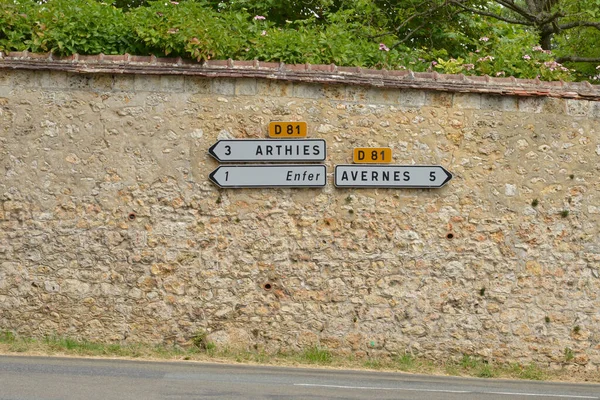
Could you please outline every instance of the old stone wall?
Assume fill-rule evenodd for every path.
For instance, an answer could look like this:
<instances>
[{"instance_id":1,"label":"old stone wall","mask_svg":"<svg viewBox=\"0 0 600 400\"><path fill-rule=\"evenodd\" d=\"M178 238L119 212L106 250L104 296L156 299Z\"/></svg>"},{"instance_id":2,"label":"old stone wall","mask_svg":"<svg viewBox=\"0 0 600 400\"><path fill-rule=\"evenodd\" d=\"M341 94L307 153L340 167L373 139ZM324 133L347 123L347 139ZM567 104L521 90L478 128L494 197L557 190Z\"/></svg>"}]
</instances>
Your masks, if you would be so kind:
<instances>
[{"instance_id":1,"label":"old stone wall","mask_svg":"<svg viewBox=\"0 0 600 400\"><path fill-rule=\"evenodd\" d=\"M342 353L364 355L415 354L433 359L472 353L489 359L558 364L565 361L565 349L573 351L575 361L594 371L600 366L600 111L599 101L538 96L525 97L320 83L291 82L284 79L85 73L0 68L0 329L33 336L52 334L106 341L187 342L196 332L207 331L216 345L273 351L296 350L317 345ZM278 120L307 121L310 137L327 140L328 185L320 189L219 189L207 179L218 164L206 150L220 138L266 138L268 122ZM332 182L334 165L351 163L353 147L392 147L396 164L440 164L455 175L443 189L337 189Z\"/></svg>"}]
</instances>

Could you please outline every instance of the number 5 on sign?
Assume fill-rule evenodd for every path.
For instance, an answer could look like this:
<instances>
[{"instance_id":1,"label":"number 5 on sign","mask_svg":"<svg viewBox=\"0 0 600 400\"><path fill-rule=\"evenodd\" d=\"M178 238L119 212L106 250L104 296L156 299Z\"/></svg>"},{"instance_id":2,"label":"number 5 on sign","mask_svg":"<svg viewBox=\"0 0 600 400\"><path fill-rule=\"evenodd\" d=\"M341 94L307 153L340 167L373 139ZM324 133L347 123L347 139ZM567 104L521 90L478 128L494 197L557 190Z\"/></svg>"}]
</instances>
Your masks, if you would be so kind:
<instances>
[{"instance_id":1,"label":"number 5 on sign","mask_svg":"<svg viewBox=\"0 0 600 400\"><path fill-rule=\"evenodd\" d=\"M307 137L307 122L271 122L269 125L269 136L273 138L290 138Z\"/></svg>"},{"instance_id":2,"label":"number 5 on sign","mask_svg":"<svg viewBox=\"0 0 600 400\"><path fill-rule=\"evenodd\" d=\"M380 164L385 163L391 163L392 159L392 152L391 148L354 148L353 157L354 163L376 163Z\"/></svg>"}]
</instances>

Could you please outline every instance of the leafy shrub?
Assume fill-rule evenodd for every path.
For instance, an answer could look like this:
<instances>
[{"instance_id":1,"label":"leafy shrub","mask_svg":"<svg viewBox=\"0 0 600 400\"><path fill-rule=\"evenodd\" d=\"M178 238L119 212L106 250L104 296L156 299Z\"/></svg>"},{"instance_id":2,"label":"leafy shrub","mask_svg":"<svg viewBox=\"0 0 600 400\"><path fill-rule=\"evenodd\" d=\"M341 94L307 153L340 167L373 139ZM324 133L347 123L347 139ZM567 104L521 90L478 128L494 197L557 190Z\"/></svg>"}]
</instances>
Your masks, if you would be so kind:
<instances>
[{"instance_id":1,"label":"leafy shrub","mask_svg":"<svg viewBox=\"0 0 600 400\"><path fill-rule=\"evenodd\" d=\"M205 59L235 57L246 42L244 35L249 24L247 15L225 13L220 15L212 9L207 8L200 3L188 2L177 4L155 1L150 3L148 7L141 7L131 11L128 15L130 29L134 32L137 39L144 47L142 53L149 54L180 56L200 60Z\"/></svg>"},{"instance_id":2,"label":"leafy shrub","mask_svg":"<svg viewBox=\"0 0 600 400\"><path fill-rule=\"evenodd\" d=\"M49 51L59 55L82 54L122 54L126 52L136 53L135 39L126 23L126 16L122 11L111 6L91 0L79 0L75 2L68 0L52 0L45 4L32 7L30 20L32 31L32 39L29 43L29 50L36 52L45 52Z\"/></svg>"},{"instance_id":3,"label":"leafy shrub","mask_svg":"<svg viewBox=\"0 0 600 400\"><path fill-rule=\"evenodd\" d=\"M0 50L11 51L20 51L29 49L29 45L31 41L32 33L32 24L31 13L34 12L34 4L30 1L25 1L21 3L13 3L6 1L0 2Z\"/></svg>"},{"instance_id":4,"label":"leafy shrub","mask_svg":"<svg viewBox=\"0 0 600 400\"><path fill-rule=\"evenodd\" d=\"M315 9L298 8L288 13L280 10L293 0L238 1L194 0L166 1L118 0L110 2L95 0L49 0L45 2L30 0L0 0L0 51L52 52L59 55L82 54L129 54L167 56L179 56L196 60L223 59L274 61L289 63L335 64L342 66L358 66L371 68L408 69L415 71L437 70L444 73L462 73L468 75L510 76L548 80L570 80L574 78L573 72L554 61L554 55L542 50L536 43L536 36L510 24L498 22L491 25L480 17L464 19L461 32L446 31L443 24L428 28L433 42L425 47L422 40L400 42L398 32L387 31L398 17L400 21L416 10L407 9L408 15L393 16L369 1L356 0L340 3L320 1ZM486 32L488 37L475 38L480 32ZM283 15L298 19L290 20L282 19Z\"/></svg>"},{"instance_id":5,"label":"leafy shrub","mask_svg":"<svg viewBox=\"0 0 600 400\"><path fill-rule=\"evenodd\" d=\"M530 79L538 78L542 80L571 80L571 71L563 65L555 62L551 52L542 50L537 44L535 35L525 33L521 31L515 32L513 27L506 25L504 30L498 30L480 38L475 50L470 52L463 58L436 59L435 68L445 73L462 73L468 75L488 75L496 77L512 76Z\"/></svg>"}]
</instances>

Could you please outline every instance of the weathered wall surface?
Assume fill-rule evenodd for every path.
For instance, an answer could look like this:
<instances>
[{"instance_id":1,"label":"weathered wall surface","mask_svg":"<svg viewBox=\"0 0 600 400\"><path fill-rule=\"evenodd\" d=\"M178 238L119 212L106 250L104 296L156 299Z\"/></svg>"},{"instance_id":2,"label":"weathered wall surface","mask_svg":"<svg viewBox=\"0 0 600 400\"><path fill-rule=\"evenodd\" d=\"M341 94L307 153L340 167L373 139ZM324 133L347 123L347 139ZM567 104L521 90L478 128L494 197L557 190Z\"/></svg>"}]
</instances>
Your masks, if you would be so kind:
<instances>
[{"instance_id":1,"label":"weathered wall surface","mask_svg":"<svg viewBox=\"0 0 600 400\"><path fill-rule=\"evenodd\" d=\"M429 358L471 353L492 359L562 363L566 348L573 349L574 361L594 371L600 363L600 102L544 97L514 97L285 82L266 79L235 79L165 76L76 74L54 71L0 70L0 328L26 335L56 334L110 341L186 342L195 332L206 330L217 345L278 351L318 345L343 353L366 355L415 353ZM207 180L217 164L206 151L219 138L263 138L271 120L307 120L310 137L327 139L329 183L324 189L219 189ZM454 179L441 190L337 189L332 184L333 165L351 162L353 146L390 146L397 164L441 164L454 174Z\"/></svg>"}]
</instances>

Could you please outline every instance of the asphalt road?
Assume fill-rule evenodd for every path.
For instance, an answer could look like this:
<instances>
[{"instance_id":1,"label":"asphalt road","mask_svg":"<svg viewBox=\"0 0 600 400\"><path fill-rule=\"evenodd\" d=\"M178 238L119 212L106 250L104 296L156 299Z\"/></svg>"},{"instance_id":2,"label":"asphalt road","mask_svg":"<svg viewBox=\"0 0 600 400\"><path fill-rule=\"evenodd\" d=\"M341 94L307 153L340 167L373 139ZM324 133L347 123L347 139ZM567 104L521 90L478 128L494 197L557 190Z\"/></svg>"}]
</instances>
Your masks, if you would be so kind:
<instances>
[{"instance_id":1,"label":"asphalt road","mask_svg":"<svg viewBox=\"0 0 600 400\"><path fill-rule=\"evenodd\" d=\"M140 362L134 361L0 356L0 400L94 400L125 399L129 400L176 399L347 399L476 400L600 399L600 385L538 382L440 377L394 373L288 368L182 362Z\"/></svg>"}]
</instances>

